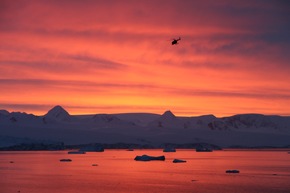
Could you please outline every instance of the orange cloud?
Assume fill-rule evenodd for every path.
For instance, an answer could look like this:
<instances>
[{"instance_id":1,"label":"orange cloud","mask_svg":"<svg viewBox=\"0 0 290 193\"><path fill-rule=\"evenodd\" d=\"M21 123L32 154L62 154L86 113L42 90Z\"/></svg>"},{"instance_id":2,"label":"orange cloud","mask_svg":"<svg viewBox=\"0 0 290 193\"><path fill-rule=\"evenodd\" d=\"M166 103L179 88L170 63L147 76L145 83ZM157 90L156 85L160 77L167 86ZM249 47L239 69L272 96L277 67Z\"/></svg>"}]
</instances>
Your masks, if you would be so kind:
<instances>
[{"instance_id":1,"label":"orange cloud","mask_svg":"<svg viewBox=\"0 0 290 193\"><path fill-rule=\"evenodd\" d=\"M168 109L180 115L214 114L218 116L241 113L256 113L289 115L289 91L290 84L289 29L288 4L284 2L239 1L234 4L230 1L179 1L175 0L163 1L79 1L1 1L0 50L0 108L5 108L41 114L45 113L50 107L58 104L63 105L72 113L101 113L142 111L160 113ZM180 45L171 46L171 39L181 36Z\"/></svg>"}]
</instances>

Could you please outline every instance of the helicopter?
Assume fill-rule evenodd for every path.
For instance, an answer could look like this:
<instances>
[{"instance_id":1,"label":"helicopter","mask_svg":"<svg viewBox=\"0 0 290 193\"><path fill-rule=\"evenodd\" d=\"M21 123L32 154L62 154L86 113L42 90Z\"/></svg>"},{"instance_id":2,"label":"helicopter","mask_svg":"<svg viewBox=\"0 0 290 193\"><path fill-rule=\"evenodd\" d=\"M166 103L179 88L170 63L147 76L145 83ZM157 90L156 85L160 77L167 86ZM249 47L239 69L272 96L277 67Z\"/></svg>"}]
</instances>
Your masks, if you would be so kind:
<instances>
[{"instance_id":1,"label":"helicopter","mask_svg":"<svg viewBox=\"0 0 290 193\"><path fill-rule=\"evenodd\" d=\"M178 44L178 41L182 39L180 37L177 39L173 39L172 44L173 45Z\"/></svg>"}]
</instances>

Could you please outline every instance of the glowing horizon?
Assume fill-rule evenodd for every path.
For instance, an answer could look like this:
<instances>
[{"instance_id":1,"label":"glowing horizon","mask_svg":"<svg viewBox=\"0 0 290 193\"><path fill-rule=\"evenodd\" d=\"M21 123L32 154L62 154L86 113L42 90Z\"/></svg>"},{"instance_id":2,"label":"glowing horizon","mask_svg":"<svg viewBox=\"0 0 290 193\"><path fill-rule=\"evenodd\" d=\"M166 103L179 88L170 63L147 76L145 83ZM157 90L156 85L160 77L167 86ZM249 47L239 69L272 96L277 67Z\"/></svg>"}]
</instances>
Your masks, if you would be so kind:
<instances>
[{"instance_id":1,"label":"glowing horizon","mask_svg":"<svg viewBox=\"0 0 290 193\"><path fill-rule=\"evenodd\" d=\"M176 0L137 1L125 0L93 1L89 0L79 1L38 1L28 0L19 2L11 1L1 1L0 52L0 109L43 115L54 106L61 105L71 114L146 112L162 114L165 110L170 110L176 115L194 116L208 114L220 116L248 113L290 115L290 35L290 3L283 1L238 1L234 3L230 1L180 1ZM180 36L181 40L178 45L171 46L171 40Z\"/></svg>"}]
</instances>

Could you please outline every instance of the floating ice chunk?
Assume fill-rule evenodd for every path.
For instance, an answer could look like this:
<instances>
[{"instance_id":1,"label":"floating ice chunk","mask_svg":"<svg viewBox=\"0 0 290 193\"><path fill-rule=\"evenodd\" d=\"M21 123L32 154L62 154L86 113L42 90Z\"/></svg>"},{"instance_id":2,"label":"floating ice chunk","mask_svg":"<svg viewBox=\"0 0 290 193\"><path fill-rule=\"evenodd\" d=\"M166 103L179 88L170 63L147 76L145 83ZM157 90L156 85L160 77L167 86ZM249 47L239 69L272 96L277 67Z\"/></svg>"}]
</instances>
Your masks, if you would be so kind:
<instances>
[{"instance_id":1,"label":"floating ice chunk","mask_svg":"<svg viewBox=\"0 0 290 193\"><path fill-rule=\"evenodd\" d=\"M185 163L187 161L179 159L175 159L174 158L173 163Z\"/></svg>"},{"instance_id":2,"label":"floating ice chunk","mask_svg":"<svg viewBox=\"0 0 290 193\"><path fill-rule=\"evenodd\" d=\"M140 156L136 156L134 160L139 161L148 161L155 160L164 161L165 160L165 156L153 156L144 155Z\"/></svg>"},{"instance_id":3,"label":"floating ice chunk","mask_svg":"<svg viewBox=\"0 0 290 193\"><path fill-rule=\"evenodd\" d=\"M73 160L69 159L60 159L60 162L71 162Z\"/></svg>"},{"instance_id":4,"label":"floating ice chunk","mask_svg":"<svg viewBox=\"0 0 290 193\"><path fill-rule=\"evenodd\" d=\"M226 173L240 173L240 171L238 170L226 170Z\"/></svg>"}]
</instances>

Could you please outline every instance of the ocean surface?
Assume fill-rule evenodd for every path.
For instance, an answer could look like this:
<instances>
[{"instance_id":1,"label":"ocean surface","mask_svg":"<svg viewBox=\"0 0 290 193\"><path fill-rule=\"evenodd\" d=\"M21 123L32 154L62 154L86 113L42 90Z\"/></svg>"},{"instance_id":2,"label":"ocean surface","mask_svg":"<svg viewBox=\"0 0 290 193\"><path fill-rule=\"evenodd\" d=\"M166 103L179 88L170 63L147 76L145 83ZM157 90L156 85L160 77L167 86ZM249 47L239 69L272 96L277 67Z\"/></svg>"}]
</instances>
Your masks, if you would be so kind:
<instances>
[{"instance_id":1,"label":"ocean surface","mask_svg":"<svg viewBox=\"0 0 290 193\"><path fill-rule=\"evenodd\" d=\"M0 152L0 193L117 193L188 193L290 193L290 154L285 150L265 150L261 151L253 150L249 151L233 150L228 150L209 152L196 152L193 150L178 150L174 153L165 153L160 150L136 150L132 151L120 150L105 150L105 152L98 152L83 154L67 154L67 151L54 151ZM134 161L135 156L145 154L155 156L165 155L166 161L154 161L146 162ZM240 174L229 174L224 171L235 169L240 170ZM186 160L186 163L172 163L174 158ZM61 162L58 160L67 158L72 159L72 162Z\"/></svg>"}]
</instances>

